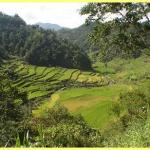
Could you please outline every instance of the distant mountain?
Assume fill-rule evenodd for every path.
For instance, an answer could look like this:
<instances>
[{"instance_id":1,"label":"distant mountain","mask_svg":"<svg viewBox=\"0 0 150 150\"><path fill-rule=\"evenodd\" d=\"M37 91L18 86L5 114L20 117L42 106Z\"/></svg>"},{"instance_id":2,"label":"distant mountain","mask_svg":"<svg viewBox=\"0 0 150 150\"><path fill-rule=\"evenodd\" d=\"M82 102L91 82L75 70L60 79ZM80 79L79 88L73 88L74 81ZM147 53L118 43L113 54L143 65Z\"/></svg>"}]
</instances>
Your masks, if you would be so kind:
<instances>
[{"instance_id":1,"label":"distant mountain","mask_svg":"<svg viewBox=\"0 0 150 150\"><path fill-rule=\"evenodd\" d=\"M42 23L40 22L35 24L38 25L42 28L45 29L49 29L57 31L64 28L65 27L62 27L56 24L48 23Z\"/></svg>"}]
</instances>

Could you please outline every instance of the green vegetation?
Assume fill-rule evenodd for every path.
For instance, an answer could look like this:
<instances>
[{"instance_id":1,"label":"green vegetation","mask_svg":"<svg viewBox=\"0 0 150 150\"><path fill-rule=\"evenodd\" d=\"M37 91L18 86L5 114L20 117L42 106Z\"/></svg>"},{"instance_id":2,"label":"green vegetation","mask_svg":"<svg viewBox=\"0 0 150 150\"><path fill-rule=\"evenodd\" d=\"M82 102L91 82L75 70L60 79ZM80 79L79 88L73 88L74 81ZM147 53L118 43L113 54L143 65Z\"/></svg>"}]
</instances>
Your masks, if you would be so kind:
<instances>
[{"instance_id":1,"label":"green vegetation","mask_svg":"<svg viewBox=\"0 0 150 150\"><path fill-rule=\"evenodd\" d=\"M77 45L73 44L67 40L61 38L57 36L55 32L50 30L45 31L45 30L37 26L33 26L27 25L17 14L13 17L0 13L0 33L1 31L0 40L0 54L5 55L16 55L22 57L29 63L33 65L44 66L58 66L70 68L75 68L84 70L88 70L91 69L91 64L89 59L86 53L83 52Z\"/></svg>"},{"instance_id":2,"label":"green vegetation","mask_svg":"<svg viewBox=\"0 0 150 150\"><path fill-rule=\"evenodd\" d=\"M69 69L57 67L39 67L31 65L29 65L19 59L15 57L11 57L13 58L9 58L9 60L3 62L2 68L3 67L5 68L5 72L11 72L12 70L11 70L13 67L13 72L17 76L13 82L13 86L17 86L20 90L29 92L28 93L28 98L32 100L36 97L41 97L47 95L47 98L51 97L47 94L50 94L56 91L66 87L67 89L67 86L82 86L82 84L86 86L95 86L95 84L98 84L99 86L107 84L109 80L106 78L97 73L92 74L92 72L86 72L75 69Z\"/></svg>"},{"instance_id":3,"label":"green vegetation","mask_svg":"<svg viewBox=\"0 0 150 150\"><path fill-rule=\"evenodd\" d=\"M99 59L107 65L108 62L114 58L118 57L129 58L136 58L142 55L143 54L145 49L149 49L150 47L148 40L149 42L149 29L150 21L148 15L150 11L148 2L144 4L138 3L89 3L83 7L80 12L81 15L87 15L86 23L87 22L93 24L94 22L95 26L93 30L93 31L90 35L91 46L92 45L98 46L100 50L99 53ZM112 14L112 17L111 21L108 14ZM141 20L144 19L144 22Z\"/></svg>"},{"instance_id":4,"label":"green vegetation","mask_svg":"<svg viewBox=\"0 0 150 150\"><path fill-rule=\"evenodd\" d=\"M0 121L1 119L0 126L0 146L10 146L15 144L15 137L19 131L23 131L26 125L24 122L30 114L30 109L28 104L27 93L23 92L20 92L18 89L11 86L12 84L6 74L2 74L2 72L0 72Z\"/></svg>"},{"instance_id":5,"label":"green vegetation","mask_svg":"<svg viewBox=\"0 0 150 150\"><path fill-rule=\"evenodd\" d=\"M105 134L106 140L105 139L104 144L105 146L130 147L148 147L150 146L149 141L149 111L150 113L149 106L150 104L149 97L150 99L149 94L150 87L149 86L143 90L133 90L129 92L121 94L120 96L118 106L119 110L121 107L119 106L122 106L126 108L126 114L120 118L120 121L113 126L112 127L110 131L112 131L110 133L106 132Z\"/></svg>"},{"instance_id":6,"label":"green vegetation","mask_svg":"<svg viewBox=\"0 0 150 150\"><path fill-rule=\"evenodd\" d=\"M112 120L114 116L112 115L111 114L111 107L112 107L115 102L116 104L117 97L119 93L127 88L129 88L124 85L119 85L115 86L98 88L93 88L89 89L85 88L71 89L60 92L58 92L59 96L59 97L58 101L68 108L68 110L74 114L81 114L90 125L95 128L103 128L110 123L110 120Z\"/></svg>"},{"instance_id":7,"label":"green vegetation","mask_svg":"<svg viewBox=\"0 0 150 150\"><path fill-rule=\"evenodd\" d=\"M149 69L150 67L150 63L146 63L149 61L149 58L145 56L142 57L135 60L124 60L120 59L120 60L117 59L110 62L109 62L107 67L102 63L100 64L104 66L96 69L98 71L102 74L106 74L110 76L113 80L109 83L113 85L99 87L87 88L76 88L68 89L55 93L55 96L57 93L57 102L63 104L66 108L67 106L68 110L74 114L82 114L87 122L92 126L95 128L106 128L106 126L109 126L110 121L116 121L115 116L111 113L111 109L116 102L118 102L118 98L120 93L124 92L129 91L138 87L144 88L143 86L148 82L147 78L150 71ZM95 66L99 66L100 62L93 65ZM133 75L137 77L133 79ZM142 67L145 66L144 68Z\"/></svg>"},{"instance_id":8,"label":"green vegetation","mask_svg":"<svg viewBox=\"0 0 150 150\"><path fill-rule=\"evenodd\" d=\"M43 119L48 116L50 110L56 109L55 107L58 103L66 107L72 116L77 116L81 114L89 126L96 129L100 129L107 138L107 130L111 131L112 125L113 124L118 124L122 118L127 112L127 107L119 104L120 98L120 93L129 92L133 90L138 88L146 92L147 88L149 84L149 64L149 57L145 56L141 57L136 59L125 60L121 59L115 59L109 62L107 67L103 64L105 63L97 62L93 64L95 71L100 73L95 73L82 71L75 69L69 69L57 67L39 67L27 64L23 61L17 57L13 57L3 61L2 66L3 67L2 71L8 74L11 79L11 85L18 88L22 92L26 92L29 100L32 111L33 118L37 118ZM56 130L62 130L63 127L66 133L68 131L69 127L64 124L59 126L56 126ZM51 130L47 129L46 131L41 131L49 137L55 129ZM44 145L50 146L54 146L56 143L48 143ZM123 131L116 131L116 129L112 129L113 130L118 133L116 135ZM136 79L132 77L133 73L136 77ZM111 142L117 139L110 139ZM103 145L101 142L99 146ZM41 125L38 122L37 125ZM107 143L108 145L113 143ZM149 95L149 90L147 92ZM122 96L123 98L126 96Z\"/></svg>"},{"instance_id":9,"label":"green vegetation","mask_svg":"<svg viewBox=\"0 0 150 150\"><path fill-rule=\"evenodd\" d=\"M150 60L149 33L150 25L148 13L150 12L150 5L146 3L90 3L81 9L81 15L88 14L87 22L92 26L81 26L80 28L69 31L59 31L58 35L54 31L48 30L44 30L37 26L33 26L27 25L17 14L13 17L0 13L0 30L2 34L0 36L0 128L0 146L33 147L135 147L150 147L149 125L150 113ZM115 15L121 14L123 16L116 17L110 21L104 20L106 13L111 13ZM89 35L90 41L87 46L87 37L92 28L95 30ZM60 37L66 38L70 37L70 33L74 34L69 41ZM97 51L88 53L90 47ZM81 50L85 44L86 54ZM146 22L140 22L144 16ZM74 42L80 46L80 48L70 42ZM126 13L122 14L123 9Z\"/></svg>"},{"instance_id":10,"label":"green vegetation","mask_svg":"<svg viewBox=\"0 0 150 150\"><path fill-rule=\"evenodd\" d=\"M32 124L33 124L32 129L33 127L36 132L38 126L38 134L43 135L36 139L36 141L40 144L36 146L55 147L85 147L89 146L91 147L100 146L102 142L102 137L100 133L96 130L89 127L81 116L73 116L68 113L67 109L58 105L55 105L54 107L47 111L47 113L46 117L38 119L34 118ZM40 125L40 131L39 128L39 123Z\"/></svg>"},{"instance_id":11,"label":"green vegetation","mask_svg":"<svg viewBox=\"0 0 150 150\"><path fill-rule=\"evenodd\" d=\"M73 43L77 44L78 46L86 52L92 50L92 51L96 51L97 49L96 47L91 45L89 42L88 37L91 32L92 32L92 28L94 27L94 24L88 25L84 24L78 27L79 28L69 29L61 29L58 31L57 32L58 36L59 36L72 42Z\"/></svg>"}]
</instances>

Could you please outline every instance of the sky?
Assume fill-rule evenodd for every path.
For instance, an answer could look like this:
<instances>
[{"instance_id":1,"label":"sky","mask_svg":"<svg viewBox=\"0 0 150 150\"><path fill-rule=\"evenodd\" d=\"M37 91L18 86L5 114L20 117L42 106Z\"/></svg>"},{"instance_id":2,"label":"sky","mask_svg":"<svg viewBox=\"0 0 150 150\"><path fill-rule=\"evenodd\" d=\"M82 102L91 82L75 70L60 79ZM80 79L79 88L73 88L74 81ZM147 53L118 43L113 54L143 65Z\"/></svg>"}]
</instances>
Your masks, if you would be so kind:
<instances>
[{"instance_id":1,"label":"sky","mask_svg":"<svg viewBox=\"0 0 150 150\"><path fill-rule=\"evenodd\" d=\"M87 3L72 3L74 2L66 3L56 3L52 2L54 3L1 3L0 6L0 11L6 14L11 15L17 14L28 24L34 24L38 22L47 23L52 23L57 24L64 27L73 28L77 27L83 24L85 21L86 16L81 16L79 13L80 8L86 4Z\"/></svg>"}]
</instances>

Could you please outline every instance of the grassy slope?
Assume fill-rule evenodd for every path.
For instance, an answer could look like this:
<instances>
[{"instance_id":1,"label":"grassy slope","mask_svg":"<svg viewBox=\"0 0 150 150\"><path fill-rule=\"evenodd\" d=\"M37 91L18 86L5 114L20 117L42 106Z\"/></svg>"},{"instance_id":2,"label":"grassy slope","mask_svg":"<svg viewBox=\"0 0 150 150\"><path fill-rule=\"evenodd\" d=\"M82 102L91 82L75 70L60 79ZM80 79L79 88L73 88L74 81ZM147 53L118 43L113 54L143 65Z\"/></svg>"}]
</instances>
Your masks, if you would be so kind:
<instances>
[{"instance_id":1,"label":"grassy slope","mask_svg":"<svg viewBox=\"0 0 150 150\"><path fill-rule=\"evenodd\" d=\"M14 86L18 86L20 90L28 92L29 100L34 101L37 97L36 103L39 102L39 104L33 112L35 117L41 117L45 114L46 110L50 108L58 102L62 104L68 108L71 113L75 114L81 114L90 125L95 128L106 128L111 122L116 120L115 116L111 112L111 107L117 100L119 93L134 88L139 87L143 88L144 86L150 78L150 59L147 57L142 57L135 60L125 60L119 59L111 61L108 65L108 68L104 68L104 64L97 62L94 66L95 70L100 73L87 72L83 72L79 70L75 69L70 69L54 67L46 68L48 67L38 67L25 64L21 61L17 59L12 59L4 63L4 68L15 67L15 72L19 75L15 81L14 79ZM71 87L68 89L64 89L64 85L61 83L66 79L70 81L75 81L79 83L91 83L94 85L100 83L99 85L105 85L105 86L100 87L93 87L89 88L85 87L79 87L77 88ZM110 85L106 86L106 84L108 81ZM51 93L53 95L50 97Z\"/></svg>"},{"instance_id":2,"label":"grassy slope","mask_svg":"<svg viewBox=\"0 0 150 150\"><path fill-rule=\"evenodd\" d=\"M81 114L90 125L95 128L102 128L106 125L112 120L116 118L115 117L111 112L112 105L117 101L117 98L120 92L123 91L127 90L130 88L128 86L119 84L117 85L108 86L93 88L88 88L90 89L84 88L76 88L70 89L56 93L60 96L59 97L58 101L68 108L68 110L74 114Z\"/></svg>"},{"instance_id":3,"label":"grassy slope","mask_svg":"<svg viewBox=\"0 0 150 150\"><path fill-rule=\"evenodd\" d=\"M136 80L134 81L139 80L145 78L150 78L150 58L148 56L144 56L136 59L123 60L125 59L116 59L108 63L108 68L105 68L104 64L99 62L95 63L94 66L95 70L103 74L107 73L111 76L110 77L115 79L116 80L122 81L133 80L131 81Z\"/></svg>"}]
</instances>

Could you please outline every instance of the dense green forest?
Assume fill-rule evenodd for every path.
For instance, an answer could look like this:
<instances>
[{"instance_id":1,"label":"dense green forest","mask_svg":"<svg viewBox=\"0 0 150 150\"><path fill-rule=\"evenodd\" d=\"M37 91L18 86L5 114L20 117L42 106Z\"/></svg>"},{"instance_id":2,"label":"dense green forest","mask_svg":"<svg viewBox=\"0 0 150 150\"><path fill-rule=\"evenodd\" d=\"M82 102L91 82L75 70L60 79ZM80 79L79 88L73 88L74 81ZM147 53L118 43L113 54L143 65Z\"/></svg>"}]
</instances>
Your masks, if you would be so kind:
<instances>
[{"instance_id":1,"label":"dense green forest","mask_svg":"<svg viewBox=\"0 0 150 150\"><path fill-rule=\"evenodd\" d=\"M0 30L1 34L0 41L1 49L1 53L20 56L20 57L24 57L25 60L29 63L34 65L45 66L59 66L69 68L87 69L91 69L91 65L87 55L76 45L70 43L69 41L61 39L55 35L57 34L51 30L47 31L46 31L42 29L37 26L28 26L17 14L13 17L0 13Z\"/></svg>"},{"instance_id":2,"label":"dense green forest","mask_svg":"<svg viewBox=\"0 0 150 150\"><path fill-rule=\"evenodd\" d=\"M89 3L80 9L80 15L88 15L84 25L74 29L64 29L57 31L45 30L36 25L28 25L17 15L13 16L9 16L1 12L0 15L0 109L0 146L3 147L150 147L150 75L150 22L149 17L150 7L149 3ZM106 15L110 13L116 16L111 20L105 21Z\"/></svg>"}]
</instances>

